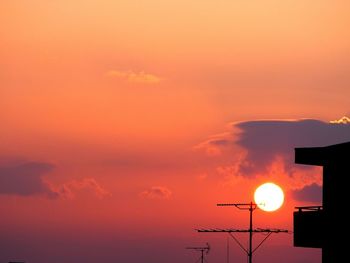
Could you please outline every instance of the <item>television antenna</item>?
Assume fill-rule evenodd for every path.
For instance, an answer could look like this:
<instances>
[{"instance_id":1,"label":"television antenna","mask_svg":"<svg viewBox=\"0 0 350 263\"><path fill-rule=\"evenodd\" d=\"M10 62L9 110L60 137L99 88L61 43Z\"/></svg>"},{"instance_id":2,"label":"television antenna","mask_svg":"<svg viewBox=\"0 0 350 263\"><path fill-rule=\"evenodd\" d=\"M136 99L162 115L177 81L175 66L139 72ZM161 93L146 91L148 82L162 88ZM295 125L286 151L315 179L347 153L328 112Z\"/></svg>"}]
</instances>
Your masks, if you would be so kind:
<instances>
[{"instance_id":1,"label":"television antenna","mask_svg":"<svg viewBox=\"0 0 350 263\"><path fill-rule=\"evenodd\" d=\"M210 250L210 247L208 243L205 244L208 246L204 247L186 247L186 249L189 249L194 250L200 252L201 252L201 256L200 257L196 262L198 262L200 258L201 262L202 263L204 263L204 251L206 255L207 254L208 254Z\"/></svg>"},{"instance_id":2,"label":"television antenna","mask_svg":"<svg viewBox=\"0 0 350 263\"><path fill-rule=\"evenodd\" d=\"M257 204L252 202L248 203L235 203L221 204L217 204L217 206L233 206L241 210L249 210L249 229L218 229L220 228L212 229L195 229L199 232L204 233L202 232L209 233L228 233L235 241L241 249L245 251L248 257L248 263L252 263L252 257L254 252L269 238L272 233L288 233L288 230L280 229L260 229L262 228L253 229L253 211L257 208ZM249 233L249 244L247 249L241 243L234 235L233 233ZM265 238L253 249L253 233L266 233Z\"/></svg>"}]
</instances>

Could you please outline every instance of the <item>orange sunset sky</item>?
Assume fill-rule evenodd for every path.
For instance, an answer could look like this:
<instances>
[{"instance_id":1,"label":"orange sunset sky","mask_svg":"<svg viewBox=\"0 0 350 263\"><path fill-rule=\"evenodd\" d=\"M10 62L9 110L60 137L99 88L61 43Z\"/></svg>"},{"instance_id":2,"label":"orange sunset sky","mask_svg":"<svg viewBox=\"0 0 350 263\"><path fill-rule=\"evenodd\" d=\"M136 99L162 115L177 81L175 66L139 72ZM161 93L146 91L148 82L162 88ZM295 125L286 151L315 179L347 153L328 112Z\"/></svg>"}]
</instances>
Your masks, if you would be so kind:
<instances>
[{"instance_id":1,"label":"orange sunset sky","mask_svg":"<svg viewBox=\"0 0 350 263\"><path fill-rule=\"evenodd\" d=\"M292 214L295 206L321 204L322 169L294 164L294 147L323 146L350 140L350 122L342 116L350 116L350 2L346 0L200 0L1 0L0 8L0 263L23 260L27 263L98 263L188 263L195 262L200 255L184 247L210 244L212 248L207 258L210 263L226 262L226 234L198 234L194 228L248 228L248 212L215 206L221 202L251 202L255 188L268 180L279 184L285 192L285 204L275 212L254 211L254 227L293 229ZM254 255L254 262L321 263L320 249L293 248L293 234L274 234ZM231 238L230 257L232 262L245 262L246 256ZM241 235L242 244L247 244L247 236ZM253 235L256 243L265 236Z\"/></svg>"}]
</instances>

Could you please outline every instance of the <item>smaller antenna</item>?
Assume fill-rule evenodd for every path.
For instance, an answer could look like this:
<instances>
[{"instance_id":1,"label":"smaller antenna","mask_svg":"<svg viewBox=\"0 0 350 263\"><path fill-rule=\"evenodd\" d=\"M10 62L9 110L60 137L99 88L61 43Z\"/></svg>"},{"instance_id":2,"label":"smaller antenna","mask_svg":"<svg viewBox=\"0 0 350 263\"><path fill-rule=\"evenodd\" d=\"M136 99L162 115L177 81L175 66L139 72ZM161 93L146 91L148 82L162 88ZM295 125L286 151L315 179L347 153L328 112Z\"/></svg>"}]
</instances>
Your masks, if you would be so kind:
<instances>
[{"instance_id":1,"label":"smaller antenna","mask_svg":"<svg viewBox=\"0 0 350 263\"><path fill-rule=\"evenodd\" d=\"M200 256L201 262L202 263L204 263L204 251L207 255L208 254L210 250L210 246L209 243L206 243L207 246L205 247L186 247L186 249L189 249L201 252L201 258ZM197 259L196 263L198 261Z\"/></svg>"}]
</instances>

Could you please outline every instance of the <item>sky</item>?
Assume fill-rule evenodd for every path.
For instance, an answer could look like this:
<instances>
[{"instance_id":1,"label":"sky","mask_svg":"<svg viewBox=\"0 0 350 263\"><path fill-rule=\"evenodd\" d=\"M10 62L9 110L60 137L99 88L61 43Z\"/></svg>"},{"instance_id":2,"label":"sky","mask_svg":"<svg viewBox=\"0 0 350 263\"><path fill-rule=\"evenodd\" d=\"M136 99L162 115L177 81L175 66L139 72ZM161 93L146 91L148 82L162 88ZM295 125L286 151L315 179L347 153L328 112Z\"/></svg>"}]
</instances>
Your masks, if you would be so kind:
<instances>
[{"instance_id":1,"label":"sky","mask_svg":"<svg viewBox=\"0 0 350 263\"><path fill-rule=\"evenodd\" d=\"M248 228L248 212L215 205L224 202L251 202L256 187L265 182L273 182L281 186L285 194L285 202L277 212L254 211L254 227L293 229L292 215L295 206L322 204L322 168L294 165L294 148L320 146L350 141L350 121L343 116L350 116L350 16L350 2L346 0L263 0L240 1L236 0L176 0L1 0L0 8L0 263L23 260L27 263L94 262L157 263L196 262L199 254L184 247L211 245L208 262L226 262L228 242L231 262L244 262L246 255L226 234L196 233L195 228ZM273 234L254 254L255 262L321 263L321 250L293 247L293 234ZM243 244L247 244L247 235L237 235ZM255 234L255 245L265 237Z\"/></svg>"}]
</instances>

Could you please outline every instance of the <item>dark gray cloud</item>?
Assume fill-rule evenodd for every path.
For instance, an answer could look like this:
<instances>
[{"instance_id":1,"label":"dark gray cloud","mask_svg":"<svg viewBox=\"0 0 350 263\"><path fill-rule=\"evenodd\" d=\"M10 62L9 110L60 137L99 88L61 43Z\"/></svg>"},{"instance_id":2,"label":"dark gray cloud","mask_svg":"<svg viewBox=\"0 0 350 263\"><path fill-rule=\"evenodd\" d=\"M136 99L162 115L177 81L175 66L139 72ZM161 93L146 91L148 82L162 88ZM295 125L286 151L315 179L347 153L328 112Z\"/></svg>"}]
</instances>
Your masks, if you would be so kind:
<instances>
[{"instance_id":1,"label":"dark gray cloud","mask_svg":"<svg viewBox=\"0 0 350 263\"><path fill-rule=\"evenodd\" d=\"M293 191L293 198L299 201L304 201L309 202L322 204L322 187L316 184L310 184L312 185L308 185L301 189Z\"/></svg>"},{"instance_id":2,"label":"dark gray cloud","mask_svg":"<svg viewBox=\"0 0 350 263\"><path fill-rule=\"evenodd\" d=\"M0 194L27 196L42 194L46 194L51 197L52 191L48 185L44 182L42 177L54 169L54 167L52 164L41 162L22 162L20 163L2 164L0 167Z\"/></svg>"},{"instance_id":3,"label":"dark gray cloud","mask_svg":"<svg viewBox=\"0 0 350 263\"><path fill-rule=\"evenodd\" d=\"M247 155L244 162L241 166L241 172L246 175L252 174L259 170L266 168L276 157L283 157L288 171L294 163L294 148L299 147L312 147L323 146L350 141L350 124L339 123L329 123L312 119L305 119L301 120L265 120L241 122L232 125L240 130L238 137L235 143L247 150Z\"/></svg>"},{"instance_id":4,"label":"dark gray cloud","mask_svg":"<svg viewBox=\"0 0 350 263\"><path fill-rule=\"evenodd\" d=\"M94 193L97 198L102 199L111 195L112 194L105 189L93 178L83 178L80 180L73 180L60 185L55 185L44 179L44 176L53 171L55 167L53 164L42 162L36 162L16 161L4 162L0 160L0 195L37 196L35 195L40 195L50 199L56 199L60 198L65 199L71 199L75 197L76 192L86 190Z\"/></svg>"}]
</instances>

